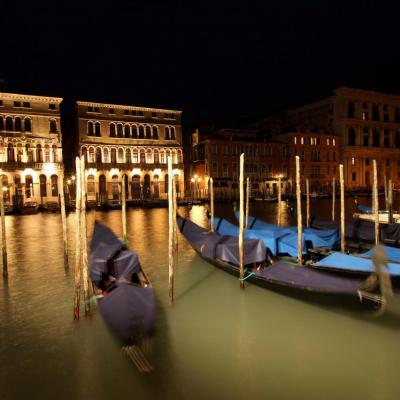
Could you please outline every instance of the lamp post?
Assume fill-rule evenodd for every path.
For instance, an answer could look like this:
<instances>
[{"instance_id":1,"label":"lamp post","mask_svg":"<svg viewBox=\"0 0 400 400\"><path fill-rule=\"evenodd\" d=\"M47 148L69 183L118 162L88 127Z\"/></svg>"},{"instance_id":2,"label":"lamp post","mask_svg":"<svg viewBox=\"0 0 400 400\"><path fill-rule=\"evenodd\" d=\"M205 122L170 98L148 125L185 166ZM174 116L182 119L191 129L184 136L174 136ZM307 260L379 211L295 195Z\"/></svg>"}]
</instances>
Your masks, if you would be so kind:
<instances>
[{"instance_id":1,"label":"lamp post","mask_svg":"<svg viewBox=\"0 0 400 400\"><path fill-rule=\"evenodd\" d=\"M191 179L191 196L193 200L194 198L195 182L195 178L193 176Z\"/></svg>"}]
</instances>

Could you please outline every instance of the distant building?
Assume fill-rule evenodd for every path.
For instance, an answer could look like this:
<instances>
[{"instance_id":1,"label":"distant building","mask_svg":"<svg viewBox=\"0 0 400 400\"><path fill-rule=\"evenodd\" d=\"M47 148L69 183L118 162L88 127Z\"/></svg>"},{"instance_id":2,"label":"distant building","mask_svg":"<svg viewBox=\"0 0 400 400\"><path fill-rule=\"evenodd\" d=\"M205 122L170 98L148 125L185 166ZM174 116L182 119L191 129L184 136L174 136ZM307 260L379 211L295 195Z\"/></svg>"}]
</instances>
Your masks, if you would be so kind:
<instances>
[{"instance_id":1,"label":"distant building","mask_svg":"<svg viewBox=\"0 0 400 400\"><path fill-rule=\"evenodd\" d=\"M188 158L188 168L186 176L188 189L194 197L199 196L207 196L209 179L213 178L213 184L216 198L238 198L239 162L240 154L245 153L245 178L250 177L252 188L252 197L264 197L276 193L278 179L281 175L283 188L285 191L289 164L287 146L281 143L259 141L256 131L248 131L224 129L212 132L203 133L197 129L191 136L191 149Z\"/></svg>"},{"instance_id":2,"label":"distant building","mask_svg":"<svg viewBox=\"0 0 400 400\"><path fill-rule=\"evenodd\" d=\"M268 137L276 137L288 132L301 132L307 129L312 133L318 132L328 135L335 135L339 138L340 144L339 160L344 164L345 176L345 184L348 189L362 189L370 186L372 181L372 160L376 158L378 166L378 179L381 186L385 177L392 180L395 186L400 186L400 96L346 87L341 87L333 91L333 95L321 100L301 106L265 119L259 123L259 129ZM320 161L328 161L325 157Z\"/></svg>"},{"instance_id":3,"label":"distant building","mask_svg":"<svg viewBox=\"0 0 400 400\"><path fill-rule=\"evenodd\" d=\"M166 198L168 189L167 180L168 176L167 163L167 157L172 156L174 172L177 188L178 196L184 196L184 180L182 142L181 111L88 102L79 101L76 103L78 130L78 153L85 155L87 162L87 186L88 200L101 203L120 200L120 186L123 178L125 181L127 199L160 198Z\"/></svg>"},{"instance_id":4,"label":"distant building","mask_svg":"<svg viewBox=\"0 0 400 400\"><path fill-rule=\"evenodd\" d=\"M60 172L63 168L62 149L62 138L60 124L60 108L61 98L7 93L0 93L0 173L3 190L4 198L7 203L22 204L29 201L35 201L39 203L53 202L58 201Z\"/></svg>"}]
</instances>

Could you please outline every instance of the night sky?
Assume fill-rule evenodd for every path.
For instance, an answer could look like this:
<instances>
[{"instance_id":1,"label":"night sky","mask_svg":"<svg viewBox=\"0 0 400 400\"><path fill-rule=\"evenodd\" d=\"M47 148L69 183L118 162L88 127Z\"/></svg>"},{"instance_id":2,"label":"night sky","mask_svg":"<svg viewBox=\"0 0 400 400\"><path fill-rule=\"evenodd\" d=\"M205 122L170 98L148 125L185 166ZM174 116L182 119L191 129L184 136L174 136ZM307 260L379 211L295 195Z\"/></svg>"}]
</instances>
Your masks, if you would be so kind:
<instances>
[{"instance_id":1,"label":"night sky","mask_svg":"<svg viewBox=\"0 0 400 400\"><path fill-rule=\"evenodd\" d=\"M174 2L162 1L132 1L124 0L65 2L55 0L50 2L30 2L29 6L15 1L1 6L0 77L8 82L8 90L14 92L62 96L67 110L77 99L179 109L184 110L184 122L188 127L207 122L231 122L259 116L329 94L331 89L343 85L400 93L400 48L399 7L394 8L383 1L299 1L189 1Z\"/></svg>"}]
</instances>

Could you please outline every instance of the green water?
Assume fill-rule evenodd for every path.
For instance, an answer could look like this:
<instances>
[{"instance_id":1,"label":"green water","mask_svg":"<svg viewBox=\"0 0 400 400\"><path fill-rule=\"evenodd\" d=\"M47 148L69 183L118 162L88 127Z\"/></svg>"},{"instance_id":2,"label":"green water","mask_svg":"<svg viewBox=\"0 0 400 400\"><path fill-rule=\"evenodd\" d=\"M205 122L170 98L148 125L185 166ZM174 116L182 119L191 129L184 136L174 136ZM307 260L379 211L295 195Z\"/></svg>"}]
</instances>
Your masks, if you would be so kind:
<instances>
[{"instance_id":1,"label":"green water","mask_svg":"<svg viewBox=\"0 0 400 400\"><path fill-rule=\"evenodd\" d=\"M179 235L179 261L175 276L175 305L168 305L167 226L167 209L128 210L128 237L130 246L138 252L143 266L152 281L158 302L157 329L152 345L153 374L141 374L121 353L118 345L108 331L96 309L91 318L83 318L78 322L72 321L73 285L73 267L66 271L63 264L60 215L46 214L6 218L9 258L9 280L0 279L0 399L319 399L400 399L399 369L400 365L400 304L397 297L386 315L378 317L303 302L250 285L242 293L237 279L215 268L198 257ZM120 211L96 214L96 218L113 228L118 235L121 231ZM255 204L252 212L273 222L276 205ZM195 206L188 214L196 221L204 225L206 220L203 206ZM73 226L75 217L72 213L68 218L71 241L69 259L74 260ZM329 201L320 201L311 207L329 215ZM217 214L233 218L229 205L217 205ZM93 227L94 212L88 214L89 230ZM288 223L291 216L283 216Z\"/></svg>"}]
</instances>

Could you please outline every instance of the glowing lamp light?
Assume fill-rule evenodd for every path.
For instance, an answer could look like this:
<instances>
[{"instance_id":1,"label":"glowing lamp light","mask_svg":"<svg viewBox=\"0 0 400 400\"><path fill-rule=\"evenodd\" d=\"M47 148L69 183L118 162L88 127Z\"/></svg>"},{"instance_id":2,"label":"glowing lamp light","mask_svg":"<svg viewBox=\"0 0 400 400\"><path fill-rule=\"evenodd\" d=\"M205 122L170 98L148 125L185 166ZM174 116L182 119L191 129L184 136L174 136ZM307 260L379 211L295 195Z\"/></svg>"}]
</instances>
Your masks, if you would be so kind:
<instances>
[{"instance_id":1,"label":"glowing lamp light","mask_svg":"<svg viewBox=\"0 0 400 400\"><path fill-rule=\"evenodd\" d=\"M191 180L192 184L193 183L195 182L195 178L192 177Z\"/></svg>"},{"instance_id":2,"label":"glowing lamp light","mask_svg":"<svg viewBox=\"0 0 400 400\"><path fill-rule=\"evenodd\" d=\"M68 186L70 183L71 185L71 180L69 178L67 181Z\"/></svg>"},{"instance_id":3,"label":"glowing lamp light","mask_svg":"<svg viewBox=\"0 0 400 400\"><path fill-rule=\"evenodd\" d=\"M3 192L4 192L8 191L8 187L7 186L3 186L2 188Z\"/></svg>"},{"instance_id":4,"label":"glowing lamp light","mask_svg":"<svg viewBox=\"0 0 400 400\"><path fill-rule=\"evenodd\" d=\"M111 168L110 171L110 175L118 175L119 170L116 168Z\"/></svg>"},{"instance_id":5,"label":"glowing lamp light","mask_svg":"<svg viewBox=\"0 0 400 400\"><path fill-rule=\"evenodd\" d=\"M55 168L54 164L45 164L44 169L46 173L46 174L50 174L55 173Z\"/></svg>"},{"instance_id":6,"label":"glowing lamp light","mask_svg":"<svg viewBox=\"0 0 400 400\"><path fill-rule=\"evenodd\" d=\"M139 168L136 168L132 169L132 174L135 175L140 175L141 173L141 169Z\"/></svg>"},{"instance_id":7,"label":"glowing lamp light","mask_svg":"<svg viewBox=\"0 0 400 400\"><path fill-rule=\"evenodd\" d=\"M154 169L153 174L156 175L161 175L161 169Z\"/></svg>"},{"instance_id":8,"label":"glowing lamp light","mask_svg":"<svg viewBox=\"0 0 400 400\"><path fill-rule=\"evenodd\" d=\"M174 169L173 172L174 175L178 175L179 177L180 173L180 170L178 169Z\"/></svg>"},{"instance_id":9,"label":"glowing lamp light","mask_svg":"<svg viewBox=\"0 0 400 400\"><path fill-rule=\"evenodd\" d=\"M71 177L72 181L75 181L76 178L77 177L73 176Z\"/></svg>"}]
</instances>

